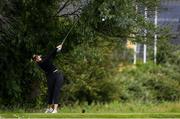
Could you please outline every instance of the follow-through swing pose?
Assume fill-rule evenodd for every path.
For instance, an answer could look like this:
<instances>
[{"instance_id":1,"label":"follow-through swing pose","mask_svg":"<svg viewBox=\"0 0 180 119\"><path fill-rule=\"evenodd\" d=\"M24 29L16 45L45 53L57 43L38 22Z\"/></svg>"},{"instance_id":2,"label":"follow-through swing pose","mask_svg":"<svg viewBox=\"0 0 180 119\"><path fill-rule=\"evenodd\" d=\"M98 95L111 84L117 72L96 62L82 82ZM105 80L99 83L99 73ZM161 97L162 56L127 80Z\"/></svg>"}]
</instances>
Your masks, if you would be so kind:
<instances>
[{"instance_id":1,"label":"follow-through swing pose","mask_svg":"<svg viewBox=\"0 0 180 119\"><path fill-rule=\"evenodd\" d=\"M52 63L53 58L55 57L58 52L62 49L62 44L58 46L51 52L45 57L43 57L40 55L33 55L33 61L34 61L38 64L40 68L44 70L45 73L47 78L48 92L48 107L46 111L44 112L47 113L57 113L58 103L59 98L60 94L60 90L62 86L63 82L63 77L62 73L58 71L58 70Z\"/></svg>"}]
</instances>

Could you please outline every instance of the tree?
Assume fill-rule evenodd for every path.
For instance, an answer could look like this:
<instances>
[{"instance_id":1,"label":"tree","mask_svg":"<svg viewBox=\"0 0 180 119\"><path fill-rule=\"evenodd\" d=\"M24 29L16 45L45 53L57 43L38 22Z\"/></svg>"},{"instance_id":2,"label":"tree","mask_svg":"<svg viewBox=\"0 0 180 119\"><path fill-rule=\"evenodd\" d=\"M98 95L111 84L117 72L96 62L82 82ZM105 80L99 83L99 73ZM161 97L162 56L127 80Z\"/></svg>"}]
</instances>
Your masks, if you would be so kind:
<instances>
[{"instance_id":1,"label":"tree","mask_svg":"<svg viewBox=\"0 0 180 119\"><path fill-rule=\"evenodd\" d=\"M0 88L0 104L17 104L17 102L23 102L24 100L29 101L36 101L32 104L40 103L45 97L44 92L39 96L39 89L43 88L43 83L45 82L43 74L39 72L39 70L30 60L32 55L35 53L45 54L57 44L60 43L67 33L70 28L76 23L73 30L69 36L64 48L65 48L63 52L71 56L70 54L75 51L74 49L79 48L79 45L88 44L87 46L94 46L97 42L98 37L109 39L114 38L118 39L117 42L121 41L122 45L131 34L136 34L140 37L144 37L140 34L142 28L151 28L149 24L143 19L142 15L135 12L135 1L128 0L89 0L86 1L82 0L34 0L1 0L0 9L0 23L1 27L0 32L0 70L2 71L0 77L1 81ZM139 4L149 5L154 4L153 2L145 3L142 1L136 1ZM103 43L105 40L101 40Z\"/></svg>"}]
</instances>

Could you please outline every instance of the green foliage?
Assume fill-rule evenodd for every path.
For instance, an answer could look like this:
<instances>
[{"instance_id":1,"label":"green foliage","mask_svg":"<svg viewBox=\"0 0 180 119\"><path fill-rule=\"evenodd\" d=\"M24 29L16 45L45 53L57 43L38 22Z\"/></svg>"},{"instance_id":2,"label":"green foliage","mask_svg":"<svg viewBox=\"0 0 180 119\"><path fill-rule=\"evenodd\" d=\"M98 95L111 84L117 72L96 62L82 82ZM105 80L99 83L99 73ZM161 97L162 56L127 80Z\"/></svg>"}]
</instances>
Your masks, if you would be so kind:
<instances>
[{"instance_id":1,"label":"green foliage","mask_svg":"<svg viewBox=\"0 0 180 119\"><path fill-rule=\"evenodd\" d=\"M148 38L146 42L151 40L154 34L155 29L153 24L145 20L143 15L139 12L137 12L136 7L137 4L142 10L145 6L152 8L156 7L151 7L158 4L158 1L154 0L153 1L147 0L146 2L142 1L135 1L137 2L130 0L110 0L112 1L106 0L102 0L98 1L96 0L92 0L82 13L81 17L83 24L87 26L91 29L97 33L102 36L116 37L121 37L121 41L122 40L126 41L129 37L132 39L128 39L133 41L135 40L139 42L145 42L144 39L144 35L143 30L148 29L148 33L147 36ZM130 35L134 35L133 39ZM92 16L91 19L90 18L89 20L90 16Z\"/></svg>"},{"instance_id":2,"label":"green foliage","mask_svg":"<svg viewBox=\"0 0 180 119\"><path fill-rule=\"evenodd\" d=\"M155 6L159 6L160 0L145 0L147 1L143 0L136 0L136 2L143 5L148 7L150 9L154 9Z\"/></svg>"},{"instance_id":3,"label":"green foliage","mask_svg":"<svg viewBox=\"0 0 180 119\"><path fill-rule=\"evenodd\" d=\"M113 62L113 48L115 44L111 42L107 42L98 41L98 39L94 42L98 43L96 45L92 45L85 43L78 46L68 54L62 56L59 60L60 63L65 75L65 81L66 83L63 89L62 99L64 103L71 104L68 100L73 102L77 100L81 102L88 101L88 103L90 103L94 101L98 101L105 102L110 101L116 98L117 98L118 88L115 81L113 80L112 79L112 75L115 69L117 62ZM98 47L105 45L106 45L106 47Z\"/></svg>"},{"instance_id":4,"label":"green foliage","mask_svg":"<svg viewBox=\"0 0 180 119\"><path fill-rule=\"evenodd\" d=\"M41 53L45 52L44 48L48 49L53 44L57 41L56 40L52 41L51 39L56 39L58 36L57 32L55 32L55 29L58 29L57 22L58 19L50 17L54 8L52 7L54 6L53 2L47 1L22 1L15 0L3 2L5 3L1 5L2 14L6 21L3 25L9 27L3 27L3 28L0 34L1 41L0 48L1 52L0 57L1 60L0 65L1 72L0 79L1 79L0 90L1 100L3 100L2 104L9 105L13 104L16 105L25 103L33 101L39 98L39 93L38 92L40 85L40 79L43 79L42 73L40 73L36 66L30 61L33 53ZM7 8L6 10L6 5L12 9Z\"/></svg>"},{"instance_id":5,"label":"green foliage","mask_svg":"<svg viewBox=\"0 0 180 119\"><path fill-rule=\"evenodd\" d=\"M123 91L122 95L120 96L122 100L133 100L152 101L172 101L179 100L180 98L180 88L179 79L179 72L177 72L171 67L169 67L159 65L159 66L149 63L145 65L139 65L136 67L128 68L121 73L121 74L117 76L117 80L118 78L120 82L120 86L122 87ZM173 71L175 75L171 75L172 69Z\"/></svg>"},{"instance_id":6,"label":"green foliage","mask_svg":"<svg viewBox=\"0 0 180 119\"><path fill-rule=\"evenodd\" d=\"M59 1L60 0L22 0L2 0L0 6L0 23L1 27L0 32L0 70L2 71L0 77L1 81L0 86L0 103L4 105L28 105L28 104L39 106L45 104L47 86L46 88L46 78L34 63L30 61L32 55L36 53L44 55L62 41L72 26L77 22L65 43L63 49L61 57L56 61L57 65L61 68L65 75L65 84L62 93L62 102L67 103L77 101L88 101L88 103L97 102L99 101L106 102L121 98L125 100L134 97L139 96L144 100L156 99L175 100L179 98L178 91L178 84L173 88L169 87L179 80L179 74L171 75L171 74L177 67L171 70L161 69L168 73L165 77L164 81L159 80L158 74L153 74L152 79L149 73L140 75L146 71L138 68L137 72L133 71L127 71L130 75L128 77L126 72L122 74L122 80L112 78L116 72L116 68L119 62L128 60L129 55L128 51L125 53L125 45L128 37L132 34L137 34L137 38L139 40L143 39L145 35L139 34L145 28L150 30L152 35L154 30L153 25L146 22L141 14L136 13L134 1L130 0L92 0L84 7L79 15L79 20L77 21L74 17L69 19L68 17L56 16L58 13L59 5L63 6L68 0ZM139 83L148 76L149 85L153 85L157 82L157 86L151 90L143 83ZM151 7L156 4L151 1L153 0L141 1L143 0L135 2ZM167 86L167 82L172 80L171 78L176 79ZM174 96L166 96L164 90ZM159 93L161 90L163 93L157 97L156 93ZM71 2L77 2L80 0L69 0ZM132 78L134 77L138 79L137 81ZM169 61L173 61L168 56ZM147 68L152 71L151 67ZM121 86L123 83L125 87ZM126 79L132 79L132 81Z\"/></svg>"}]
</instances>

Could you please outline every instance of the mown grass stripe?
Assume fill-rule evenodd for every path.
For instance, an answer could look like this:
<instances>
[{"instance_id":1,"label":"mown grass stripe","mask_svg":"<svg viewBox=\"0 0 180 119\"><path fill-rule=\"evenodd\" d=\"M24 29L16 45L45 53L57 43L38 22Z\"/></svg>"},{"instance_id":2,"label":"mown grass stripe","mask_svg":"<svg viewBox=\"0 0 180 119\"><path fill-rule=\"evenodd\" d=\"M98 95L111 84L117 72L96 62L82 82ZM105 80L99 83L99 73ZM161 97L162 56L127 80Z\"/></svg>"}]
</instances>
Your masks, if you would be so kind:
<instances>
[{"instance_id":1,"label":"mown grass stripe","mask_svg":"<svg viewBox=\"0 0 180 119\"><path fill-rule=\"evenodd\" d=\"M86 114L78 113L64 113L52 114L36 113L8 113L4 114L0 114L1 117L6 118L20 118L18 117L23 118L180 118L180 113L106 113L108 114L102 113L84 113Z\"/></svg>"}]
</instances>

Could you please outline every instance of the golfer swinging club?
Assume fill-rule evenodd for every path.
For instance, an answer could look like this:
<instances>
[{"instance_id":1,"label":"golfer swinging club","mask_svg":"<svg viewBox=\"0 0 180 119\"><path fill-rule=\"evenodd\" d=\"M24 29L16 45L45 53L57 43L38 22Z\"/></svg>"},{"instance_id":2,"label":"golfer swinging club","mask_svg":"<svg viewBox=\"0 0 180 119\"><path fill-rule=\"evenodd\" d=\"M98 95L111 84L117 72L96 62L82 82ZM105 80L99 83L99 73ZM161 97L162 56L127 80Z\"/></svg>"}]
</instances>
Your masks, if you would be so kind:
<instances>
[{"instance_id":1,"label":"golfer swinging club","mask_svg":"<svg viewBox=\"0 0 180 119\"><path fill-rule=\"evenodd\" d=\"M63 44L59 45L45 57L43 57L40 55L33 55L33 61L35 61L39 66L42 70L44 70L45 73L47 78L48 94L48 107L45 112L46 113L57 113L58 103L59 96L60 94L60 90L62 86L63 82L63 77L62 73L58 71L58 70L52 63L53 58L56 56L57 52L58 52L62 49L62 45Z\"/></svg>"}]
</instances>

